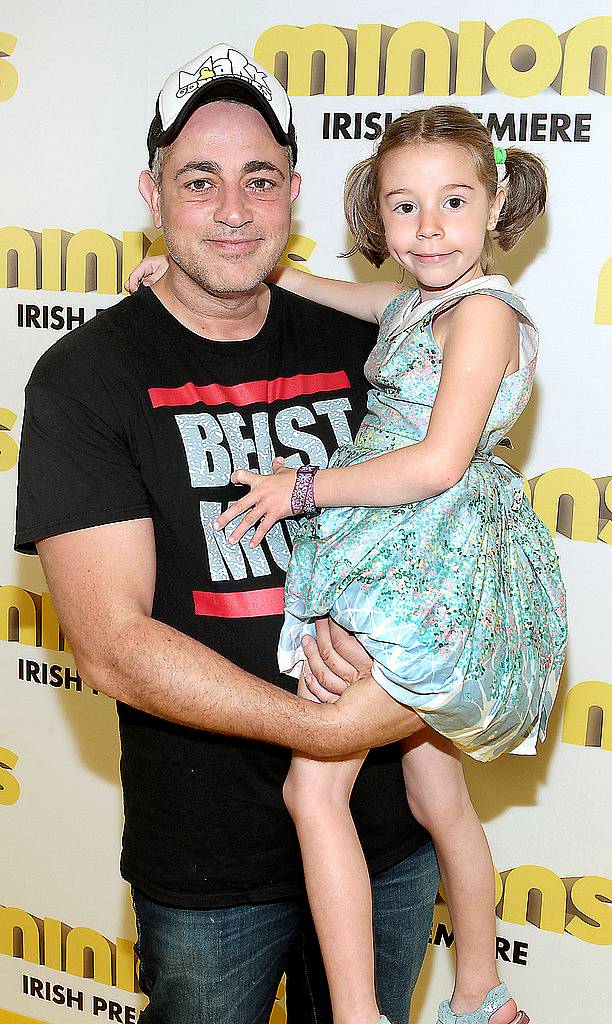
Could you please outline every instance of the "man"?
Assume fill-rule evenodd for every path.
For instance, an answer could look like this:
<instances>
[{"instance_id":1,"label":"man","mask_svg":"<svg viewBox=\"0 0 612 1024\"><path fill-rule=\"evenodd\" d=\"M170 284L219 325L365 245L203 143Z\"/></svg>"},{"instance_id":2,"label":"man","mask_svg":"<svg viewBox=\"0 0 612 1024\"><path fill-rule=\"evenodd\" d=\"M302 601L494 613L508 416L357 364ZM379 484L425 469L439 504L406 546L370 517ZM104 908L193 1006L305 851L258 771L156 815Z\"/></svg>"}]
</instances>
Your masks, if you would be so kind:
<instances>
[{"instance_id":1,"label":"man","mask_svg":"<svg viewBox=\"0 0 612 1024\"><path fill-rule=\"evenodd\" d=\"M345 641L343 661L329 651L327 662L366 677L335 704L315 704L295 698L295 681L277 673L276 646L281 621L283 575L290 554L288 525L277 524L259 549L231 548L211 523L236 495L229 474L239 466L269 472L275 454L291 466L322 461L355 430L364 407L363 363L373 340L370 326L262 284L284 250L300 179L293 169L297 150L288 97L273 77L229 46L215 46L172 75L161 90L148 140L151 172L142 172L139 186L167 243L171 268L154 290L141 290L58 342L40 359L27 386L20 470L16 547L41 556L51 593L82 674L90 684L118 700L125 816L121 870L133 887L147 1024L265 1024L285 970L290 1023L332 1021L324 979L308 919L296 836L281 799L290 752L265 742L297 747L314 756L330 756L388 742L417 727L404 707L393 726L377 726L377 701L394 702L373 684L357 641ZM355 788L353 810L373 877L379 997L383 1011L398 1023L405 1019L427 939L438 876L431 846L408 812L396 749L373 752Z\"/></svg>"}]
</instances>

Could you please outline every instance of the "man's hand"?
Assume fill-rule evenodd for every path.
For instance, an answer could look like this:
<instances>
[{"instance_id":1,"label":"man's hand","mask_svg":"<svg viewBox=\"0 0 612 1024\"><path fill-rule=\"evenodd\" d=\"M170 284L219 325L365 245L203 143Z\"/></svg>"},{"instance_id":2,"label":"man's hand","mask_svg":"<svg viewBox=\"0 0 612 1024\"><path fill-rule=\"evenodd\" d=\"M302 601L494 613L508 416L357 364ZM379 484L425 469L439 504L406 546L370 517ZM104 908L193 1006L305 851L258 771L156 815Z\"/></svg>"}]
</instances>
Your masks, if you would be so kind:
<instances>
[{"instance_id":1,"label":"man's hand","mask_svg":"<svg viewBox=\"0 0 612 1024\"><path fill-rule=\"evenodd\" d=\"M406 738L425 727L423 720L411 709L393 699L373 677L369 675L348 686L336 703L324 709L332 718L332 729L325 757L347 756L363 750L386 745Z\"/></svg>"},{"instance_id":2,"label":"man's hand","mask_svg":"<svg viewBox=\"0 0 612 1024\"><path fill-rule=\"evenodd\" d=\"M411 709L392 698L371 675L372 659L354 635L342 628L328 617L316 620L316 642L311 636L304 637L303 646L309 664L304 673L304 681L309 691L323 703L335 705L327 710L332 717L335 736L328 751L328 756L347 756L357 751L386 745L405 738L425 727L422 719Z\"/></svg>"},{"instance_id":3,"label":"man's hand","mask_svg":"<svg viewBox=\"0 0 612 1024\"><path fill-rule=\"evenodd\" d=\"M334 703L348 686L360 679L370 675L372 660L355 636L344 629L328 617L316 619L316 641L309 636L304 637L303 646L308 665L304 675L304 680L309 691L323 703Z\"/></svg>"}]
</instances>

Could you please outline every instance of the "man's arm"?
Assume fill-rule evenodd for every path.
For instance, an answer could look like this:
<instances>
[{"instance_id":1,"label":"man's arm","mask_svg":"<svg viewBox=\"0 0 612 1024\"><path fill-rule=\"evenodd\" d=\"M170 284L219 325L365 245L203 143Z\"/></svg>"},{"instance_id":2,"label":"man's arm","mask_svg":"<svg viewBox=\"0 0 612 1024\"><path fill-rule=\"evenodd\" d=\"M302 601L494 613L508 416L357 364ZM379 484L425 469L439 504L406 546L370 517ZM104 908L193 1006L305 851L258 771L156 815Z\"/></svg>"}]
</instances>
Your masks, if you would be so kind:
<instances>
[{"instance_id":1,"label":"man's arm","mask_svg":"<svg viewBox=\"0 0 612 1024\"><path fill-rule=\"evenodd\" d=\"M303 700L240 669L220 655L172 627L151 618L156 574L156 557L152 520L140 519L81 530L41 540L36 544L59 619L72 647L80 674L91 686L112 697L151 714L186 726L288 746L314 757L344 756L358 749L387 744L410 734L421 723L415 714L393 700L372 681L364 690L363 703L354 692L344 714L340 702L332 706Z\"/></svg>"}]
</instances>

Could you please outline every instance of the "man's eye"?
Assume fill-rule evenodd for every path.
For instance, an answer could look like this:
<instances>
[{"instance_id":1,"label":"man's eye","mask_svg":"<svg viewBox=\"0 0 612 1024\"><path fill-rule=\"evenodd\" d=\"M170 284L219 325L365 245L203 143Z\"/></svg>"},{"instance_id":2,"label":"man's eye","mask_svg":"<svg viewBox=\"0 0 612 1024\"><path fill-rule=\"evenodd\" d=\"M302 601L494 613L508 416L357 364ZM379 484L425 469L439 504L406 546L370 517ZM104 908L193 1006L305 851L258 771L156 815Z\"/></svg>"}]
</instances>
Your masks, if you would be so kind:
<instances>
[{"instance_id":1,"label":"man's eye","mask_svg":"<svg viewBox=\"0 0 612 1024\"><path fill-rule=\"evenodd\" d=\"M196 179L192 181L187 183L186 187L190 190L196 192L201 192L206 191L210 186L211 188L211 183L205 179Z\"/></svg>"},{"instance_id":2,"label":"man's eye","mask_svg":"<svg viewBox=\"0 0 612 1024\"><path fill-rule=\"evenodd\" d=\"M252 187L256 191L267 191L274 187L276 183L269 179L257 178L259 179L254 179L249 182L249 187Z\"/></svg>"}]
</instances>

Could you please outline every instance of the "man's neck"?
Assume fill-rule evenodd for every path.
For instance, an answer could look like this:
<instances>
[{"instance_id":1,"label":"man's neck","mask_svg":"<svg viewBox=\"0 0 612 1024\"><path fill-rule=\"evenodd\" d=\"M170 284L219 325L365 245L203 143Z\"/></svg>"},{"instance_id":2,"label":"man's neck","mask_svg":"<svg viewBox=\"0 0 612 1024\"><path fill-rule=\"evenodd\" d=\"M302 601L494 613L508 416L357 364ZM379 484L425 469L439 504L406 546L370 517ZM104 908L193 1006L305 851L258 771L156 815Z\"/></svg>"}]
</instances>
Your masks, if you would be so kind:
<instances>
[{"instance_id":1,"label":"man's neck","mask_svg":"<svg viewBox=\"0 0 612 1024\"><path fill-rule=\"evenodd\" d=\"M181 272L175 273L172 262L166 274L152 289L157 297L173 316L190 331L210 339L231 341L251 339L259 333L267 317L270 301L270 289L262 283L248 292L216 294L211 294Z\"/></svg>"}]
</instances>

